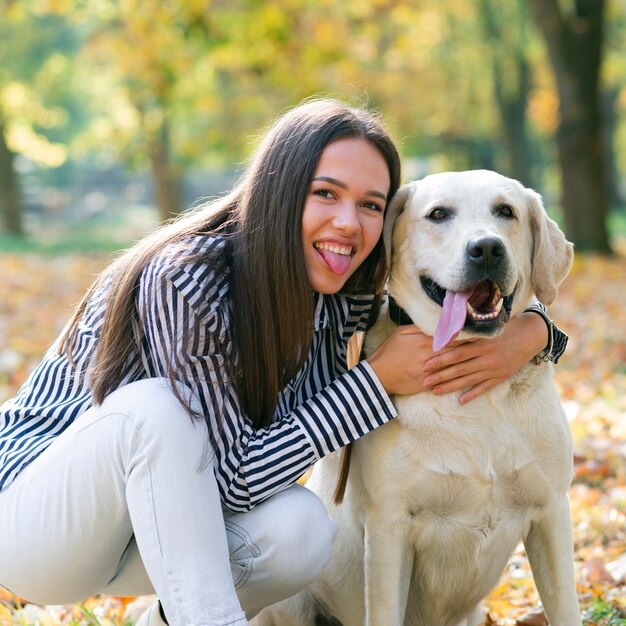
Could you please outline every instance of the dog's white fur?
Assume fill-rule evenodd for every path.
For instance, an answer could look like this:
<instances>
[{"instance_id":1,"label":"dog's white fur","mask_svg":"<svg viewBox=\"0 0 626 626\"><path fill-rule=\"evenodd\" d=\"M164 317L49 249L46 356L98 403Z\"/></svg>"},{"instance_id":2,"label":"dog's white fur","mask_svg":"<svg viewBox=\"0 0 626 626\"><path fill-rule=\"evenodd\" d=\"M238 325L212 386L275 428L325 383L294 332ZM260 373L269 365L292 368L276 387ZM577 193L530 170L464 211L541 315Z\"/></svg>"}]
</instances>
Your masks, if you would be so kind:
<instances>
[{"instance_id":1,"label":"dog's white fur","mask_svg":"<svg viewBox=\"0 0 626 626\"><path fill-rule=\"evenodd\" d=\"M496 584L518 541L523 540L544 609L552 626L579 626L581 622L575 588L572 540L567 492L572 476L572 448L568 425L553 382L552 364L527 365L510 380L461 407L458 393L439 396L428 393L393 398L400 417L355 442L345 501L336 507L332 500L340 462L338 452L319 461L307 485L323 499L340 529L331 561L315 584L297 596L264 610L253 623L259 626L314 626L316 612L333 616L345 626L475 626L483 623L481 601ZM402 187L389 208L398 218L386 220L393 229L390 293L428 335L433 333L442 309L424 293L418 277L426 274L446 289L461 290L466 272L466 244L476 237L496 237L503 242L509 265L502 282L515 293L511 314L517 314L536 298L549 305L555 300L558 285L570 270L574 251L554 222L546 215L538 195L515 181L487 171L436 174ZM369 353L395 329L384 307L365 344ZM438 205L454 212L453 220L434 221L427 216ZM496 207L505 204L514 209L515 220L500 216Z\"/></svg>"}]
</instances>

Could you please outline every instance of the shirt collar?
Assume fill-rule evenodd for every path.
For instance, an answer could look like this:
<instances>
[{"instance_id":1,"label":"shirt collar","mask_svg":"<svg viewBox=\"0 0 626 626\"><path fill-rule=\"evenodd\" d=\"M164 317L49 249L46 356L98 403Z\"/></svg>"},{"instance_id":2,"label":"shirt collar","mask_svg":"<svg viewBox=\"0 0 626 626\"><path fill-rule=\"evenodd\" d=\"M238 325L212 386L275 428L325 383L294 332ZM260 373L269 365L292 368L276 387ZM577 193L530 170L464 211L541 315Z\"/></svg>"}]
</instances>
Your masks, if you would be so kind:
<instances>
[{"instance_id":1,"label":"shirt collar","mask_svg":"<svg viewBox=\"0 0 626 626\"><path fill-rule=\"evenodd\" d=\"M315 331L318 331L328 326L330 318L328 308L324 295L318 292L313 292L314 306L314 315L313 326Z\"/></svg>"}]
</instances>

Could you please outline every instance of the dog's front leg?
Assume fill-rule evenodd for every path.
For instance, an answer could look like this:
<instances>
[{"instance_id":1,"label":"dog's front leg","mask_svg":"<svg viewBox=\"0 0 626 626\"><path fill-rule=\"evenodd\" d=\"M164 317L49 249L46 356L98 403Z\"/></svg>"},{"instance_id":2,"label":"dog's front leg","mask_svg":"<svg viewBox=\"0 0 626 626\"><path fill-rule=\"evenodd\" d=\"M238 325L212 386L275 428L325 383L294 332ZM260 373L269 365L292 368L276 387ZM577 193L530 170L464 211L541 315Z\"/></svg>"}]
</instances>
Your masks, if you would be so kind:
<instances>
[{"instance_id":1,"label":"dog's front leg","mask_svg":"<svg viewBox=\"0 0 626 626\"><path fill-rule=\"evenodd\" d=\"M531 524L530 531L524 542L534 579L549 622L551 626L581 626L581 616L576 591L574 567L573 544L570 520L569 502L565 495L559 503L558 509L554 511L554 515L548 514Z\"/></svg>"},{"instance_id":2,"label":"dog's front leg","mask_svg":"<svg viewBox=\"0 0 626 626\"><path fill-rule=\"evenodd\" d=\"M406 609L414 557L414 550L403 530L380 514L370 514L365 524L365 548L364 561L366 617L364 626L402 626Z\"/></svg>"}]
</instances>

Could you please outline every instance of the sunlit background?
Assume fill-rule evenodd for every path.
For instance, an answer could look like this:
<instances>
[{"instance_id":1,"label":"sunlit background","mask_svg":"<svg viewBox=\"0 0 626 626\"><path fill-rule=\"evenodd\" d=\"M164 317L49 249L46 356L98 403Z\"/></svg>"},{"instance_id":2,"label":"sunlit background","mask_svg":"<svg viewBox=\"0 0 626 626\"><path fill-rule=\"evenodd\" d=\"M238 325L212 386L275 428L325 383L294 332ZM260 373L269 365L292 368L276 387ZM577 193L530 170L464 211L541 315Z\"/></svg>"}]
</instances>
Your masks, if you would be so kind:
<instances>
[{"instance_id":1,"label":"sunlit background","mask_svg":"<svg viewBox=\"0 0 626 626\"><path fill-rule=\"evenodd\" d=\"M331 94L380 109L402 149L407 179L446 169L493 168L543 192L551 212L561 220L578 249L609 250L610 237L625 231L626 107L626 4L619 0L584 2L545 0L273 0L4 0L0 5L0 203L4 235L25 233L31 245L95 248L126 243L152 224L230 186L264 126L283 110L314 94ZM0 238L1 248L19 245L19 237ZM562 203L561 185L570 192Z\"/></svg>"}]
</instances>

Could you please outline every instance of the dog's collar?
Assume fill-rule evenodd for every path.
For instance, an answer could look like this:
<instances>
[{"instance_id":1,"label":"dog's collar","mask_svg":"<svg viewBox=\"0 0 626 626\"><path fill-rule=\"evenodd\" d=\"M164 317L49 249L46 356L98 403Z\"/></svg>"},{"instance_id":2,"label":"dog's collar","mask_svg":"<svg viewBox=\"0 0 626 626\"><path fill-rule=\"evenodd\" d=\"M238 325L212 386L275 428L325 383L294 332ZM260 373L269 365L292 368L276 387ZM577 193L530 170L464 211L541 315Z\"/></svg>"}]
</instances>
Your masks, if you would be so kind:
<instances>
[{"instance_id":1,"label":"dog's collar","mask_svg":"<svg viewBox=\"0 0 626 626\"><path fill-rule=\"evenodd\" d=\"M391 321L398 325L409 325L414 323L407 313L399 306L393 297L389 295L388 298L388 310Z\"/></svg>"}]
</instances>

